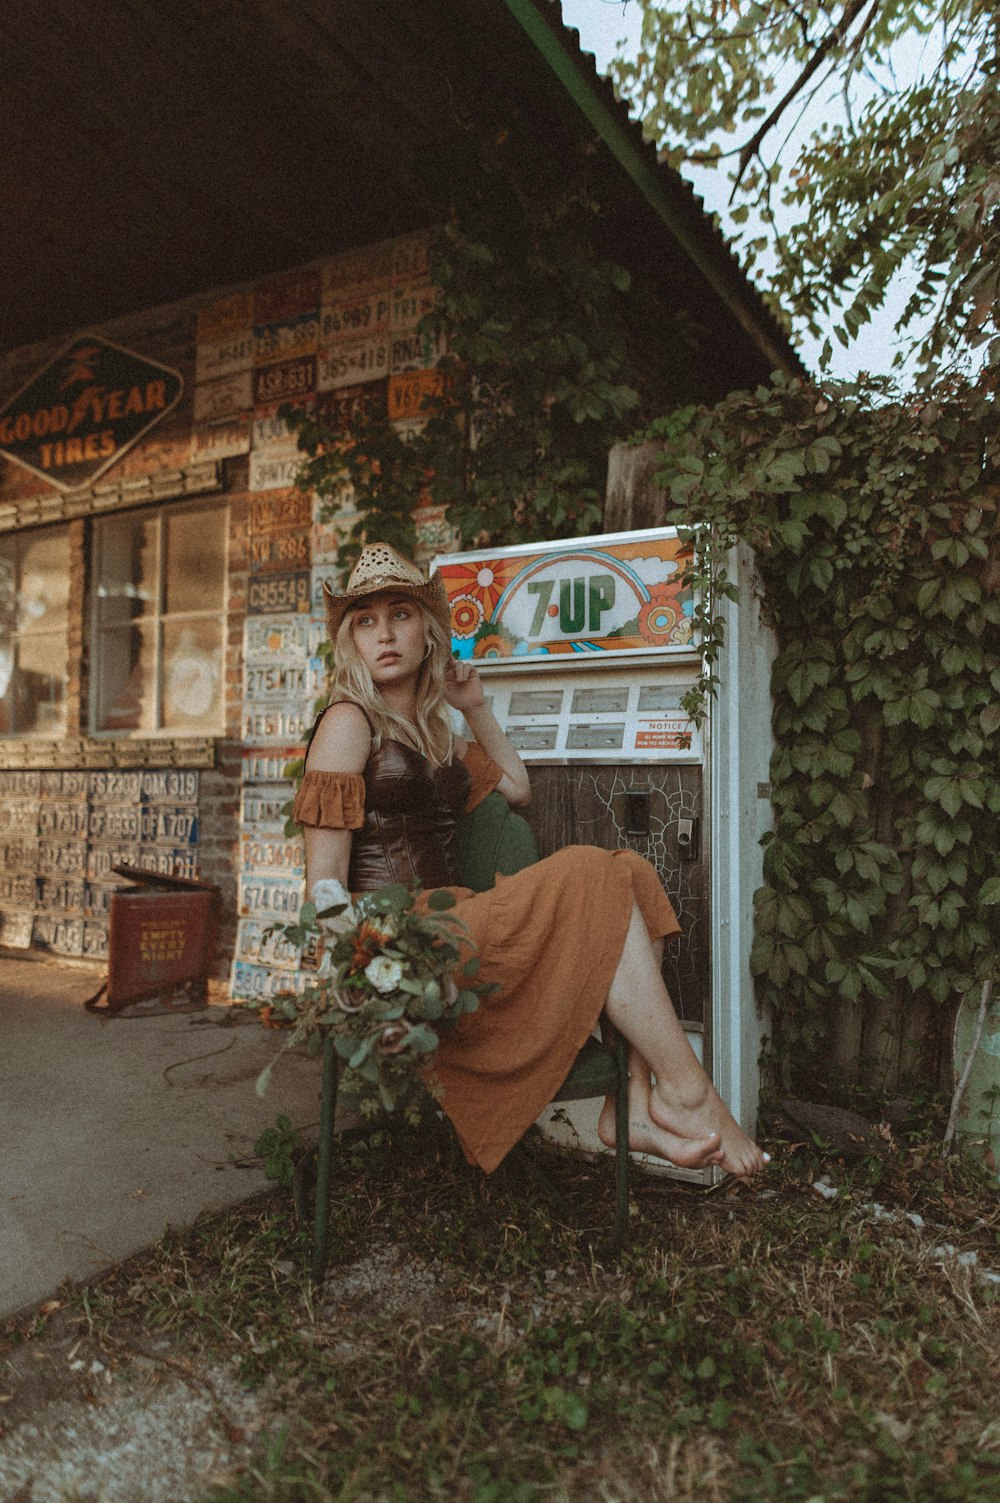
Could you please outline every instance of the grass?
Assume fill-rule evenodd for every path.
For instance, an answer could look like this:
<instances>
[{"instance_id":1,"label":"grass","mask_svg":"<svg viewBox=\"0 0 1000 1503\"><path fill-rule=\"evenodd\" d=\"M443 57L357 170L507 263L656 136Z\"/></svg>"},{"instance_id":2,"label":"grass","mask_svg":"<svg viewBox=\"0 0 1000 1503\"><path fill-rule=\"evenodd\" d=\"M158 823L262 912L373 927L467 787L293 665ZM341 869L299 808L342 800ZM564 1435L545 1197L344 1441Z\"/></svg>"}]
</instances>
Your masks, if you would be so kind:
<instances>
[{"instance_id":1,"label":"grass","mask_svg":"<svg viewBox=\"0 0 1000 1503\"><path fill-rule=\"evenodd\" d=\"M548 1193L515 1161L487 1180L465 1167L448 1135L433 1125L404 1139L383 1135L349 1149L337 1180L330 1276L321 1290L310 1287L308 1237L292 1226L289 1196L205 1222L184 1238L172 1238L77 1297L93 1329L169 1341L175 1363L232 1358L268 1413L265 1436L249 1469L202 1503L358 1503L422 1499L491 1503L799 1500L803 1503L994 1503L1000 1495L1000 1426L995 1410L1000 1357L1000 1301L979 1268L1000 1267L1000 1210L994 1186L961 1160L941 1161L929 1136L883 1162L825 1166L813 1149L779 1147L765 1181L706 1192L647 1178L635 1184L631 1243L617 1267L600 1260L600 1237L612 1221L609 1167L558 1163L559 1199ZM934 1251L944 1240L979 1257L978 1268ZM841 1187L831 1202L811 1189L822 1169ZM905 1211L919 1212L928 1225L913 1226Z\"/></svg>"}]
</instances>

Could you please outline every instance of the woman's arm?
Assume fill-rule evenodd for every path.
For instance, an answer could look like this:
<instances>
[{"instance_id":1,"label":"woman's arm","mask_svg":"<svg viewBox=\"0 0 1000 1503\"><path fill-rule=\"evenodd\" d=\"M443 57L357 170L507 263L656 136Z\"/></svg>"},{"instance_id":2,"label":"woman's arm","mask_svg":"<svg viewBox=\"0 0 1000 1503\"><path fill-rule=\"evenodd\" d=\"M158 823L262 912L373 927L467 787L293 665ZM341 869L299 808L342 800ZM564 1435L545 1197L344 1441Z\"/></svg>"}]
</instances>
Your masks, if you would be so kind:
<instances>
[{"instance_id":1,"label":"woman's arm","mask_svg":"<svg viewBox=\"0 0 1000 1503\"><path fill-rule=\"evenodd\" d=\"M523 807L531 801L531 791L527 769L486 703L481 681L477 672L468 661L451 660L446 674L445 691L449 704L462 713L478 745L485 754L501 768L503 775L496 788L512 807Z\"/></svg>"},{"instance_id":2,"label":"woman's arm","mask_svg":"<svg viewBox=\"0 0 1000 1503\"><path fill-rule=\"evenodd\" d=\"M366 719L358 706L345 702L331 707L321 719L307 757L306 768L307 772L335 772L361 774L370 754L372 735ZM353 834L351 830L305 826L306 892L310 897L315 883L324 878L335 878L346 887Z\"/></svg>"}]
</instances>

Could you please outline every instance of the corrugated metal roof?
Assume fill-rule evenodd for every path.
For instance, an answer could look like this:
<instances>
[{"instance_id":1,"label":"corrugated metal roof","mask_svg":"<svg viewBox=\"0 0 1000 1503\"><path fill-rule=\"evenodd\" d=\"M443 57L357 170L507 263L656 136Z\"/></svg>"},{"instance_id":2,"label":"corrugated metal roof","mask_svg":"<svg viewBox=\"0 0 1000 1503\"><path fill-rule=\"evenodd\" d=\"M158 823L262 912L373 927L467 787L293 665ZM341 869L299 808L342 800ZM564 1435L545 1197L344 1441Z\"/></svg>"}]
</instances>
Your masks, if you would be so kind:
<instances>
[{"instance_id":1,"label":"corrugated metal roof","mask_svg":"<svg viewBox=\"0 0 1000 1503\"><path fill-rule=\"evenodd\" d=\"M500 0L315 0L134 0L109 7L105 0L19 0L6 17L0 38L5 84L0 120L5 146L5 233L0 239L0 349L10 349L203 291L247 280L426 224L436 206L416 168L421 158L454 139L506 140L505 155L529 163L538 151L569 167L589 151L610 215L616 255L649 273L666 299L675 298L728 366L718 374L722 389L759 380L774 363L761 351L773 342L794 363L786 338L689 186L657 157L550 0L535 0L536 8L599 103L616 121L669 200L694 254L681 249ZM757 338L740 328L710 282L720 278Z\"/></svg>"}]
</instances>

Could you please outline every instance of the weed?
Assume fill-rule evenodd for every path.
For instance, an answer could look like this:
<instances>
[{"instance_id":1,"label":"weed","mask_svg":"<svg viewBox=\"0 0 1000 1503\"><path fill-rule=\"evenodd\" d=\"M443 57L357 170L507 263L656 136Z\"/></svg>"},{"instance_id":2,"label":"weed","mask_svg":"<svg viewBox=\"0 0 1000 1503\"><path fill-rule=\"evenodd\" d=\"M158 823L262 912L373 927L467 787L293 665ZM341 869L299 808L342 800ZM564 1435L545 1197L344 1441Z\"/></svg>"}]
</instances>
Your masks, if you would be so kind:
<instances>
[{"instance_id":1,"label":"weed","mask_svg":"<svg viewBox=\"0 0 1000 1503\"><path fill-rule=\"evenodd\" d=\"M415 1498L461 1503L752 1503L989 1503L1000 1494L1000 1439L993 1400L1000 1371L1000 1309L967 1268L929 1255L942 1239L988 1256L997 1236L996 1191L916 1143L891 1165L892 1214L874 1209L864 1167L832 1172L841 1193L830 1203L810 1189L820 1166L810 1152L777 1149L768 1182L704 1192L658 1180L636 1180L630 1246L617 1265L603 1265L597 1248L613 1213L609 1167L557 1162L558 1193L539 1182L529 1162L514 1160L488 1180L469 1170L448 1134L430 1121L419 1134L386 1132L345 1148L334 1176L332 1268L322 1289L308 1283L309 1238L294 1226L286 1193L202 1223L184 1237L170 1237L79 1297L80 1321L110 1346L128 1323L156 1333L184 1358L234 1361L267 1420L251 1468L201 1503L406 1503ZM916 1203L940 1225L922 1228L905 1214Z\"/></svg>"}]
</instances>

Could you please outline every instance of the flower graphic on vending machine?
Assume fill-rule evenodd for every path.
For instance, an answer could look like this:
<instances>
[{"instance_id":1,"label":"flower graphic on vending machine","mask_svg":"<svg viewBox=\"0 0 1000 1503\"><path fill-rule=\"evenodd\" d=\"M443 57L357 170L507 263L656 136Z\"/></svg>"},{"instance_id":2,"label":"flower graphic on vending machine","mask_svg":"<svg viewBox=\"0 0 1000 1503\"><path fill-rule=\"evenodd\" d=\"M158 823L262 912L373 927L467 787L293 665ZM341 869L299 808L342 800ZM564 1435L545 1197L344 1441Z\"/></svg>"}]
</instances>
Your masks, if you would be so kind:
<instances>
[{"instance_id":1,"label":"flower graphic on vending machine","mask_svg":"<svg viewBox=\"0 0 1000 1503\"><path fill-rule=\"evenodd\" d=\"M685 614L681 598L683 592L681 582L655 584L651 589L649 601L640 609L638 616L638 629L641 636L652 645L665 645L672 640L678 640L678 627L685 623Z\"/></svg>"},{"instance_id":2,"label":"flower graphic on vending machine","mask_svg":"<svg viewBox=\"0 0 1000 1503\"><path fill-rule=\"evenodd\" d=\"M506 586L517 571L517 560L500 558L493 560L483 560L460 564L448 562L442 569L449 595L453 601L461 599L476 602L480 605L485 619L490 619Z\"/></svg>"}]
</instances>

